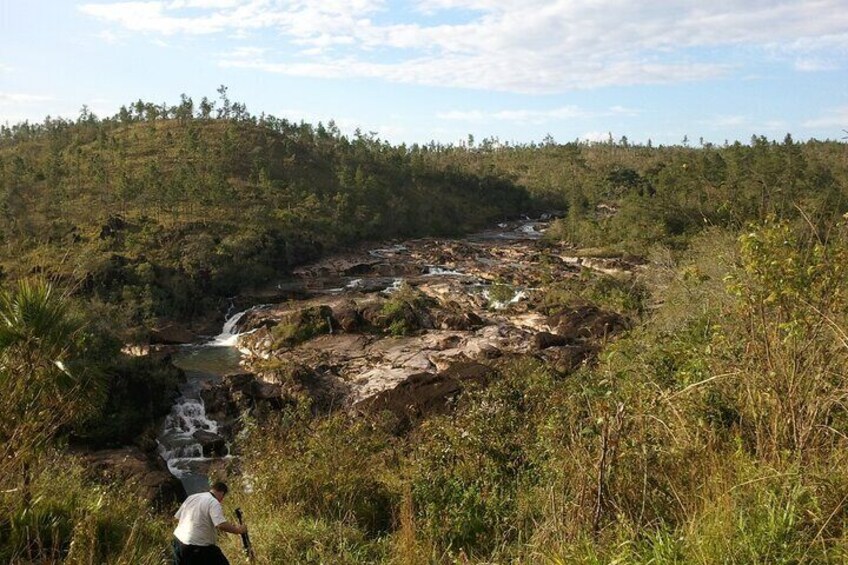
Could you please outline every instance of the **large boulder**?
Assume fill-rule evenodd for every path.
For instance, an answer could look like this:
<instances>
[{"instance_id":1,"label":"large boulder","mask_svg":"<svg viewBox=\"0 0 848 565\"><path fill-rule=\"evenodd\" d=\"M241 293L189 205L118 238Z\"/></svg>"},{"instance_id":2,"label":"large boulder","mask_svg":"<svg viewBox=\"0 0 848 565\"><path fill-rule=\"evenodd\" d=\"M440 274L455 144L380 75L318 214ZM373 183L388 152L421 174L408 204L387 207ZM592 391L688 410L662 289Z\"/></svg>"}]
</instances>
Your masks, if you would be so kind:
<instances>
[{"instance_id":1,"label":"large boulder","mask_svg":"<svg viewBox=\"0 0 848 565\"><path fill-rule=\"evenodd\" d=\"M181 345L193 343L197 338L187 327L177 324L167 324L150 330L150 340L151 344L175 345Z\"/></svg>"},{"instance_id":2,"label":"large boulder","mask_svg":"<svg viewBox=\"0 0 848 565\"><path fill-rule=\"evenodd\" d=\"M439 322L439 326L443 329L458 331L472 331L480 328L485 324L484 320L477 314L473 312L464 312L462 313L449 313L442 318Z\"/></svg>"},{"instance_id":3,"label":"large boulder","mask_svg":"<svg viewBox=\"0 0 848 565\"><path fill-rule=\"evenodd\" d=\"M337 327L342 331L350 333L359 330L363 324L363 319L355 304L352 300L349 300L333 306L332 311L332 315Z\"/></svg>"},{"instance_id":4,"label":"large boulder","mask_svg":"<svg viewBox=\"0 0 848 565\"><path fill-rule=\"evenodd\" d=\"M535 344L538 349L541 350L556 346L561 346L566 345L569 341L569 339L563 336L542 331L535 334L534 339Z\"/></svg>"},{"instance_id":5,"label":"large boulder","mask_svg":"<svg viewBox=\"0 0 848 565\"><path fill-rule=\"evenodd\" d=\"M547 362L549 367L559 373L564 375L572 372L584 364L592 361L596 356L599 349L597 345L584 343L574 345L554 346L545 349L542 356Z\"/></svg>"},{"instance_id":6,"label":"large boulder","mask_svg":"<svg viewBox=\"0 0 848 565\"><path fill-rule=\"evenodd\" d=\"M396 433L404 433L427 415L445 413L454 403L459 394L471 383L485 384L494 372L492 368L482 364L473 362L457 363L441 373L415 373L392 389L385 390L360 402L357 408L374 413L390 412L393 417L393 428Z\"/></svg>"},{"instance_id":7,"label":"large boulder","mask_svg":"<svg viewBox=\"0 0 848 565\"><path fill-rule=\"evenodd\" d=\"M87 451L79 453L86 466L86 472L90 478L108 484L118 481L126 482L129 489L155 505L165 507L184 499L186 494L181 482L169 473L163 461L158 456L146 454L136 447L125 447L118 449Z\"/></svg>"},{"instance_id":8,"label":"large boulder","mask_svg":"<svg viewBox=\"0 0 848 565\"><path fill-rule=\"evenodd\" d=\"M228 452L225 438L215 433L205 430L198 430L193 433L192 437L201 445L204 457L224 457Z\"/></svg>"},{"instance_id":9,"label":"large boulder","mask_svg":"<svg viewBox=\"0 0 848 565\"><path fill-rule=\"evenodd\" d=\"M585 305L566 309L548 316L547 324L553 329L554 333L570 341L598 340L618 332L626 328L626 320L617 313L604 311L593 305Z\"/></svg>"}]
</instances>

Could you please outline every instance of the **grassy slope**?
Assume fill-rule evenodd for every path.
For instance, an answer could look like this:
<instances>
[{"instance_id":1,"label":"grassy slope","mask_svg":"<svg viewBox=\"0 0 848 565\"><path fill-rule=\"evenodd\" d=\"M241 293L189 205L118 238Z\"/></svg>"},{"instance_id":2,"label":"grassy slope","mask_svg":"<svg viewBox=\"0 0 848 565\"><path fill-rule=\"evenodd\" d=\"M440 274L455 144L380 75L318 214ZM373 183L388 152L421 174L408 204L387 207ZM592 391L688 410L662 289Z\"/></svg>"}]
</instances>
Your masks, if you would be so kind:
<instances>
[{"instance_id":1,"label":"grassy slope","mask_svg":"<svg viewBox=\"0 0 848 565\"><path fill-rule=\"evenodd\" d=\"M107 150L110 179L76 192L71 145L58 148L64 170L57 185L32 177L27 192L9 197L11 150L37 164L51 153L43 140L2 150L6 204L30 206L6 232L6 267L12 274L54 262L68 248L71 267L117 255L155 270L123 285L170 289L163 279L191 280L192 263L215 266L216 253L228 257L263 237L247 228L270 228L320 248L386 231L404 236L427 225L408 223L433 200L475 223L511 206L508 197L484 199L472 186L495 171L570 209L558 233L570 241L642 251L650 260L642 275L650 296L631 297L644 316L631 333L608 345L597 363L565 377L527 359L502 366L502 378L489 388L470 393L455 414L432 419L406 437L394 438L377 422L349 419L341 413L313 420L307 406L296 407L276 421L250 422L241 444L254 493L233 492L233 502L246 509L261 562L406 563L451 562L803 563L843 562L848 552L848 483L845 348L848 245L844 222L847 162L844 144L761 144L699 149L556 146L473 152L450 150L409 156L366 141L359 145L312 134L227 131L226 123L195 124L206 146L192 150L195 160L170 159L191 136L184 125L157 122L115 129L114 136L127 150L98 148L96 137L81 142L80 178L98 179L83 157ZM131 516L144 506L109 493L103 498L83 480L70 473L60 482L39 482L38 532L56 532L62 554L73 540L103 562L160 562L167 519L136 519L137 544L122 545ZM195 164L187 200L156 192L156 175L174 179L182 161ZM12 504L6 514L21 522L0 522L0 555L8 556L31 521ZM63 209L83 239L39 232ZM117 206L129 223L122 236L100 240L100 228ZM126 171L141 188L120 193L115 178ZM597 203L615 204L621 212L608 219L594 212ZM375 206L400 193L416 205ZM241 266L264 265L261 253L235 261ZM267 149L271 163L250 166ZM473 197L453 201L457 185ZM234 538L225 542L231 556L239 551ZM480 201L497 202L490 211L479 211ZM42 201L58 193L62 207ZM239 142L225 151L227 134ZM210 280L227 281L221 269ZM338 220L355 217L354 227Z\"/></svg>"}]
</instances>

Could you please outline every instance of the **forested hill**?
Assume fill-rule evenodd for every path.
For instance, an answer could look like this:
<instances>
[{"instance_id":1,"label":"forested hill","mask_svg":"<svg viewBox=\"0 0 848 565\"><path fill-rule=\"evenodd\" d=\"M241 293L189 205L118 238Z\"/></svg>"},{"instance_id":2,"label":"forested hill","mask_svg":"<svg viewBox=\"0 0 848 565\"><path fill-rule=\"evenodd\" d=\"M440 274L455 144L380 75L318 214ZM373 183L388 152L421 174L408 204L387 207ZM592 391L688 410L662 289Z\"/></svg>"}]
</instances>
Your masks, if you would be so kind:
<instances>
[{"instance_id":1,"label":"forested hill","mask_svg":"<svg viewBox=\"0 0 848 565\"><path fill-rule=\"evenodd\" d=\"M217 101L204 98L197 104L184 95L178 105L137 102L102 120L84 108L76 121L46 118L43 123L0 127L0 263L6 279L41 273L74 289L124 327L148 327L159 319L189 318L216 308L221 299L277 277L292 266L339 247L362 241L424 235L458 234L511 215L552 208L568 212L549 234L554 240L620 253L643 254L656 242L679 249L705 227L716 226L736 231L772 216L823 229L848 210L848 159L844 142L794 141L788 134L781 143L754 136L748 143L659 146L632 144L626 138L600 143L556 143L550 138L541 144L511 145L492 138L453 145L393 146L370 134L342 135L333 123L313 125L249 113L243 104L229 100L224 86Z\"/></svg>"},{"instance_id":2,"label":"forested hill","mask_svg":"<svg viewBox=\"0 0 848 565\"><path fill-rule=\"evenodd\" d=\"M505 147L490 139L469 148L454 148L437 156L474 171L498 171L529 191L534 196L568 212L553 237L582 246L601 246L640 255L657 242L678 249L685 248L692 237L708 226L738 231L772 217L825 229L848 210L848 146L844 142L811 140L797 143L788 133L780 142L754 135L747 143L736 142L719 145L704 142L665 146L631 143L625 138L599 143L572 142L561 144L553 142Z\"/></svg>"},{"instance_id":3,"label":"forested hill","mask_svg":"<svg viewBox=\"0 0 848 565\"><path fill-rule=\"evenodd\" d=\"M102 121L85 111L78 118L0 128L0 263L0 563L163 563L174 522L168 496L135 497L136 485L158 489L145 464L181 376L168 357L119 355L125 330L214 310L228 297L281 275L293 265L357 241L463 232L511 215L554 208L566 212L541 236L520 242L414 241L403 252L410 273L453 262L451 278L404 284L389 295L352 285L351 294L284 301L241 318L245 369L204 390L205 409L233 434L233 465L212 467L232 484L229 505L246 509L259 563L846 563L848 554L848 143L752 138L749 143L662 147L619 142L510 145L494 139L451 145L391 146L370 135L343 136L336 128L251 116L222 89L220 102L182 100L178 106L137 103ZM132 469L125 448L98 455L66 449L138 445ZM35 276L41 272L80 297L70 300ZM308 271L319 276L346 262L332 258ZM227 555L238 555L237 536L221 542Z\"/></svg>"},{"instance_id":4,"label":"forested hill","mask_svg":"<svg viewBox=\"0 0 848 565\"><path fill-rule=\"evenodd\" d=\"M41 124L3 127L0 149L0 198L2 213L0 259L5 277L15 278L39 272L72 287L119 317L124 327L141 327L158 318L187 318L210 309L216 300L263 282L320 253L359 241L436 234L457 234L532 208L526 191L493 171L481 174L455 164L427 157L431 148L392 146L370 135L343 136L335 126L297 124L267 116L252 117L241 104L230 102L223 91L218 112L205 97L197 109L186 96L178 107L139 102L102 121L84 109L77 121L47 119Z\"/></svg>"}]
</instances>

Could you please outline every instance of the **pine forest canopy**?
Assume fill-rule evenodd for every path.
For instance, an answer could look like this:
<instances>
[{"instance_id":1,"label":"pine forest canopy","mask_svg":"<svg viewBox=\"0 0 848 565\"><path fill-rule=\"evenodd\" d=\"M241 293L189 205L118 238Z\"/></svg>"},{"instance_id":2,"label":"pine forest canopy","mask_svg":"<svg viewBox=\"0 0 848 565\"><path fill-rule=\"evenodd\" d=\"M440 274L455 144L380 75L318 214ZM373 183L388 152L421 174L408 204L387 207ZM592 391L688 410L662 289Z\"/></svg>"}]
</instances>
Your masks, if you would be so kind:
<instances>
[{"instance_id":1,"label":"pine forest canopy","mask_svg":"<svg viewBox=\"0 0 848 565\"><path fill-rule=\"evenodd\" d=\"M679 245L706 226L742 227L773 214L825 224L846 211L847 164L844 143L811 141L796 144L788 134L781 143L754 136L748 144L659 147L618 141L558 144L548 137L540 144L510 146L494 139L451 145L391 145L370 134L343 135L334 123L313 125L249 113L244 104L230 100L223 85L216 101L205 97L198 103L184 94L176 106L137 101L102 120L83 107L77 121L47 118L40 124L24 123L0 128L0 209L2 213L0 260L4 275L13 279L40 272L115 310L125 327L141 327L158 318L187 318L207 310L216 299L263 282L320 253L360 241L431 234L456 234L483 226L506 216L553 208L568 212L553 232L555 237L575 244L612 246L630 253L642 253L653 241Z\"/></svg>"},{"instance_id":2,"label":"pine forest canopy","mask_svg":"<svg viewBox=\"0 0 848 565\"><path fill-rule=\"evenodd\" d=\"M461 234L522 213L558 210L563 214L528 250L537 273L531 298L512 311L482 311L478 321L541 317L553 332L534 333L532 350L484 352L437 374L418 373L403 382L460 383L443 406L401 430L389 415L320 407L300 383L326 369L325 349L312 369L284 356L257 356L249 370L272 380L282 396L240 412L232 497L248 514L259 563L582 563L843 563L848 555L848 376L848 144L755 137L745 144L656 147L628 142L504 144L492 139L455 145L393 146L369 134L344 135L332 124L314 126L250 113L221 87L218 100L182 98L177 106L135 103L102 120L84 108L77 121L54 119L0 128L0 413L0 561L15 563L162 563L173 526L172 511L131 495L134 480L97 476L98 468L67 447L116 448L123 461L132 449L155 451L155 428L170 410L182 375L166 357L122 355L121 346L164 320L183 320L220 310L225 298L249 291L322 254L371 240ZM419 315L434 307L422 288L403 287L370 313L387 326L356 337L410 348ZM275 339L249 334L283 352L329 335L331 307L314 306L256 322ZM572 266L575 255L636 266L630 272L609 274ZM581 311L617 322L582 336ZM478 332L472 317L457 317L463 326L442 343ZM493 280L489 290L514 292L507 281ZM399 404L410 411L410 396L402 389ZM233 556L238 547L221 541Z\"/></svg>"}]
</instances>

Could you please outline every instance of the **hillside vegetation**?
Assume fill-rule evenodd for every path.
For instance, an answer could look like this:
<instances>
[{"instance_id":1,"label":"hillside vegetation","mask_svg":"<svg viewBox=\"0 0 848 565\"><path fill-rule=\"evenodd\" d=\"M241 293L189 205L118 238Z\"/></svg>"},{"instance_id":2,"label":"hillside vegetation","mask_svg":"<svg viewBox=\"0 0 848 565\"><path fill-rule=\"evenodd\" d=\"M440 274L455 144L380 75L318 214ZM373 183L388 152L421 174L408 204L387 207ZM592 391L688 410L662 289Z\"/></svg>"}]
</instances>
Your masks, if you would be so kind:
<instances>
[{"instance_id":1,"label":"hillside vegetation","mask_svg":"<svg viewBox=\"0 0 848 565\"><path fill-rule=\"evenodd\" d=\"M426 150L394 147L368 135L343 136L332 124L326 127L250 115L238 104L229 102L223 89L220 116L184 114L189 99L181 107L162 108L139 102L137 114L125 110L104 121L84 112L76 122L48 119L42 124L4 128L0 148L0 209L3 215L0 265L10 279L39 272L102 304L126 328L152 326L158 319L186 319L218 309L222 298L281 277L293 266L331 250L361 241L438 234L458 234L532 208L527 192L496 173L481 175L425 158Z\"/></svg>"},{"instance_id":2,"label":"hillside vegetation","mask_svg":"<svg viewBox=\"0 0 848 565\"><path fill-rule=\"evenodd\" d=\"M123 312L118 331L161 317L190 316L209 304L205 297L226 296L328 250L360 240L471 230L499 217L539 209L559 209L565 214L547 235L551 246L573 244L575 254L638 257L643 265L628 279L585 273L575 280L551 280L538 292L541 305L593 303L627 317L630 330L606 341L595 359L565 374L531 356L491 360L497 377L464 392L451 412L430 417L400 433L388 418L314 409L308 397L294 397L281 410L243 415L239 465L225 477L234 487L227 504L244 508L260 563L844 563L848 556L848 147L843 143L752 138L749 144L655 147L618 142L506 146L491 140L460 146L391 146L369 136L345 137L332 128L249 117L241 106L222 99L218 118L206 99L196 110L187 98L170 110L140 103L107 120L87 119L4 129L2 147L4 274L9 280L40 272L70 286L89 312ZM19 417L8 399L5 444L19 449L0 462L0 558L13 562L162 563L167 559L171 508L156 509L115 486L100 485L61 446L69 426L116 411L77 394L86 381L64 382L44 342L1 334L3 393L34 371L75 401L74 411L57 412L49 430ZM73 326L73 345L59 352L109 375L107 340L92 320ZM1 319L22 296L9 281L0 308ZM240 552L235 538L223 542L228 556ZM16 363L22 350L34 365Z\"/></svg>"}]
</instances>

